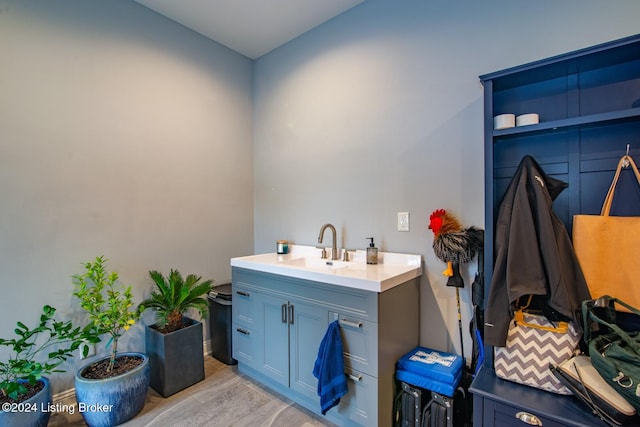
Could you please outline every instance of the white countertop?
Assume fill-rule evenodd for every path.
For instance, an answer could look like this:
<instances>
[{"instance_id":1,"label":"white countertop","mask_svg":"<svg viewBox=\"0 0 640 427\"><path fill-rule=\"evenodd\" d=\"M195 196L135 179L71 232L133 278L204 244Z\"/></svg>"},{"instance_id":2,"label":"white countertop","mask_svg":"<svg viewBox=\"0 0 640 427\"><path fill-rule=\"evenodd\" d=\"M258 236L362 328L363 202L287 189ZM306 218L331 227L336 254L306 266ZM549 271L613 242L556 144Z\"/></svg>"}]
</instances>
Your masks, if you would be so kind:
<instances>
[{"instance_id":1,"label":"white countertop","mask_svg":"<svg viewBox=\"0 0 640 427\"><path fill-rule=\"evenodd\" d=\"M422 275L421 255L378 252L378 264L374 265L366 264L366 250L360 250L353 252L349 251L350 261L345 262L340 260L331 261L331 248L327 249L329 259L321 259L321 249L312 246L290 245L288 254L282 255L270 253L239 257L231 259L231 266L302 279L376 292L382 292Z\"/></svg>"}]
</instances>

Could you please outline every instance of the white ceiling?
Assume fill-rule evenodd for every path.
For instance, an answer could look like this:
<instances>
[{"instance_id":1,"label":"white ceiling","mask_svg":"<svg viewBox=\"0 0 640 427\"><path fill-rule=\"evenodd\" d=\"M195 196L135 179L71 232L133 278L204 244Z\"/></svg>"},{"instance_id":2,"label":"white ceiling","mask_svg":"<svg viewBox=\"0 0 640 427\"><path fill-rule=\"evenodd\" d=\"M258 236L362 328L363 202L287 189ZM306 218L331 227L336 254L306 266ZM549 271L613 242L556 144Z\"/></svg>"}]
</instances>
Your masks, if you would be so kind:
<instances>
[{"instance_id":1,"label":"white ceiling","mask_svg":"<svg viewBox=\"0 0 640 427\"><path fill-rule=\"evenodd\" d=\"M364 1L365 0L134 0L139 3L252 59L257 58Z\"/></svg>"}]
</instances>

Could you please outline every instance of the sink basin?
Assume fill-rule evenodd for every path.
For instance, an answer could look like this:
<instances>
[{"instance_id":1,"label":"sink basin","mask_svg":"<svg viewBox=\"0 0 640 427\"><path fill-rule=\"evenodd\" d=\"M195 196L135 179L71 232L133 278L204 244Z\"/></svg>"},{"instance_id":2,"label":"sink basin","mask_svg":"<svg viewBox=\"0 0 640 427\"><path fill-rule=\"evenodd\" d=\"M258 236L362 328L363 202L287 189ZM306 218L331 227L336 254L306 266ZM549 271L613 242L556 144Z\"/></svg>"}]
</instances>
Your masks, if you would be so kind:
<instances>
[{"instance_id":1,"label":"sink basin","mask_svg":"<svg viewBox=\"0 0 640 427\"><path fill-rule=\"evenodd\" d=\"M295 267L318 270L333 270L343 268L353 264L345 261L325 259L312 258L306 257L301 258L296 258L288 260L282 261L282 264Z\"/></svg>"}]
</instances>

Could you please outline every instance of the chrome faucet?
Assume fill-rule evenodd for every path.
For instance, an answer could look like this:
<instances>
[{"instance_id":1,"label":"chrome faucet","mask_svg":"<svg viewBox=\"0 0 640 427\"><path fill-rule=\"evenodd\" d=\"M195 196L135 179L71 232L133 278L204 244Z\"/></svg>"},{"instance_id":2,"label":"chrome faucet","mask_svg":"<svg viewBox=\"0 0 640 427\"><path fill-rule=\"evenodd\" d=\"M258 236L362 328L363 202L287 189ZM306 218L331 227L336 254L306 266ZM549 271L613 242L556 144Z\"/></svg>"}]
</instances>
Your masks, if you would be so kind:
<instances>
[{"instance_id":1,"label":"chrome faucet","mask_svg":"<svg viewBox=\"0 0 640 427\"><path fill-rule=\"evenodd\" d=\"M337 248L337 233L335 227L331 224L325 224L321 227L318 239L318 243L322 243L325 230L328 228L332 231L333 235L332 244L332 254L331 259L334 260L338 260L339 258Z\"/></svg>"}]
</instances>

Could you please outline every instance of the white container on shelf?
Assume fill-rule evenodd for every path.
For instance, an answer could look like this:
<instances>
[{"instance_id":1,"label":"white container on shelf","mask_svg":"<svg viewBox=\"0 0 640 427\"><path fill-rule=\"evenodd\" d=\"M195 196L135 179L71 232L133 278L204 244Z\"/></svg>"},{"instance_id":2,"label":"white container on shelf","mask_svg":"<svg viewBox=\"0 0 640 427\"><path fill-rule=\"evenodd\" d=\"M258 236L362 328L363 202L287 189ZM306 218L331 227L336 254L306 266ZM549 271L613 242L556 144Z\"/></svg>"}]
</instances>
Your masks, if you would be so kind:
<instances>
[{"instance_id":1,"label":"white container on shelf","mask_svg":"<svg viewBox=\"0 0 640 427\"><path fill-rule=\"evenodd\" d=\"M524 126L528 125L537 124L539 123L539 115L535 113L531 113L527 114L523 114L516 117L516 126Z\"/></svg>"},{"instance_id":2,"label":"white container on shelf","mask_svg":"<svg viewBox=\"0 0 640 427\"><path fill-rule=\"evenodd\" d=\"M494 117L494 129L497 130L515 127L515 114L502 114Z\"/></svg>"}]
</instances>

